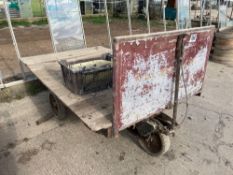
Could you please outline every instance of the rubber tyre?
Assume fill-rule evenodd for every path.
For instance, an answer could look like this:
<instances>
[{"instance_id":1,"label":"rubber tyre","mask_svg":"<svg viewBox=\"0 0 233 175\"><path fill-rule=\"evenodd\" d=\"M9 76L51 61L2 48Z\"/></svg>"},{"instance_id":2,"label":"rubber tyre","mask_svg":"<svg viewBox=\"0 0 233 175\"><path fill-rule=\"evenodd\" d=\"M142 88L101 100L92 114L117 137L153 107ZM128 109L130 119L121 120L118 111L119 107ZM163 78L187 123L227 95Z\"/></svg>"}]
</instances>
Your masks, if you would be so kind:
<instances>
[{"instance_id":1,"label":"rubber tyre","mask_svg":"<svg viewBox=\"0 0 233 175\"><path fill-rule=\"evenodd\" d=\"M171 143L170 141L170 137L164 134L160 133L155 133L156 135L154 138L159 146L159 150L157 147L156 150L152 150L152 148L148 146L148 145L145 140L145 138L141 138L141 136L138 141L139 141L139 144L142 149L146 152L152 156L157 156L155 157L161 156L167 152L170 148Z\"/></svg>"},{"instance_id":2,"label":"rubber tyre","mask_svg":"<svg viewBox=\"0 0 233 175\"><path fill-rule=\"evenodd\" d=\"M63 104L54 94L50 93L49 96L50 105L52 109L53 112L58 120L63 120L65 119L67 115L65 114L67 113L66 108Z\"/></svg>"}]
</instances>

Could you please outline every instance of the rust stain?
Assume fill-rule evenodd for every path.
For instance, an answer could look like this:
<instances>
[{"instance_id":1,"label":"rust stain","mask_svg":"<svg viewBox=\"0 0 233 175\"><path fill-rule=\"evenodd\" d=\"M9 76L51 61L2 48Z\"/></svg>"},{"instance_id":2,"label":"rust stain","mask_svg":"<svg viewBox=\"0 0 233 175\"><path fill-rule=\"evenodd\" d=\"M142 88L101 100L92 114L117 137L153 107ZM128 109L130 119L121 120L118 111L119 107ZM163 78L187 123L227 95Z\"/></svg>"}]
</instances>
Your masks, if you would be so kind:
<instances>
[{"instance_id":1,"label":"rust stain","mask_svg":"<svg viewBox=\"0 0 233 175\"><path fill-rule=\"evenodd\" d=\"M194 80L194 82L201 81L204 79L205 72L203 71L205 70L200 69L202 70L198 70L193 76Z\"/></svg>"},{"instance_id":2,"label":"rust stain","mask_svg":"<svg viewBox=\"0 0 233 175\"><path fill-rule=\"evenodd\" d=\"M175 32L169 36L161 36L151 37L149 36L143 39L137 39L125 41L120 41L114 45L114 125L115 130L121 130L149 116L154 113L161 111L171 104L173 87L175 72L175 54L177 37L180 32ZM185 47L183 62L185 81L189 89L189 93L192 94L199 92L202 87L205 75L207 62L209 55L213 37L213 30L208 30L196 32L197 31L190 30L185 38ZM184 86L181 86L181 91L184 91ZM192 39L193 35L196 35L195 40ZM142 107L148 104L147 109ZM179 98L182 98L182 92Z\"/></svg>"}]
</instances>

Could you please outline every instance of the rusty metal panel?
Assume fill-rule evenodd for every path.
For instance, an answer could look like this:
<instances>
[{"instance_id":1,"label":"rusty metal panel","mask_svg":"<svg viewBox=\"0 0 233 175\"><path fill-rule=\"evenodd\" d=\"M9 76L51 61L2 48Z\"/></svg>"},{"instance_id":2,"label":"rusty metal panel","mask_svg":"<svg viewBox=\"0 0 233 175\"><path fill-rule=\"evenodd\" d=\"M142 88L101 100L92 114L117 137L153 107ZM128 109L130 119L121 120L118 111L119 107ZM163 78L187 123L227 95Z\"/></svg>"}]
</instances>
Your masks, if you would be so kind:
<instances>
[{"instance_id":1,"label":"rusty metal panel","mask_svg":"<svg viewBox=\"0 0 233 175\"><path fill-rule=\"evenodd\" d=\"M214 33L214 26L210 27L197 28L185 30L141 35L116 37L114 43L114 93L114 120L113 122L115 131L117 132L126 128L163 110L168 106L173 103L175 67L175 56L177 37L181 34L186 34L184 41L185 45L184 50L183 66L185 83L189 95L191 96L200 92L202 88L205 75L207 62L209 57L211 47ZM180 85L179 98L185 97L185 91L184 84L181 77Z\"/></svg>"}]
</instances>

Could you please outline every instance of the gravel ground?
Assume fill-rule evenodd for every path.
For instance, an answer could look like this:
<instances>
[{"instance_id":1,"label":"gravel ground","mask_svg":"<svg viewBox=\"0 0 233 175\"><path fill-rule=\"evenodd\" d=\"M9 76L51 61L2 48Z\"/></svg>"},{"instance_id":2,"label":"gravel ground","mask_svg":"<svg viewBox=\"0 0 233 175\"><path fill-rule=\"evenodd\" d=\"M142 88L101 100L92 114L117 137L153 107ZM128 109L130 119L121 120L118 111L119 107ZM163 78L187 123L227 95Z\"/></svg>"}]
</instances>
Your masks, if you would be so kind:
<instances>
[{"instance_id":1,"label":"gravel ground","mask_svg":"<svg viewBox=\"0 0 233 175\"><path fill-rule=\"evenodd\" d=\"M35 121L42 117L53 115L50 108L48 100L48 92L46 91L32 97L28 97L8 103L0 103L0 175L53 175L107 175L111 174L116 175L150 175L154 174L171 175L233 175L233 126L233 70L224 66L210 62L208 66L208 71L205 86L201 97L192 97L189 101L190 105L187 119L176 132L175 137L171 138L172 143L170 151L162 157L151 157L138 147L133 137L126 131L122 132L119 138L106 138L103 134L93 132L86 127L77 117L70 113L65 121L59 121L54 118L40 125L36 125ZM185 109L181 104L179 110L180 115L179 122Z\"/></svg>"}]
</instances>

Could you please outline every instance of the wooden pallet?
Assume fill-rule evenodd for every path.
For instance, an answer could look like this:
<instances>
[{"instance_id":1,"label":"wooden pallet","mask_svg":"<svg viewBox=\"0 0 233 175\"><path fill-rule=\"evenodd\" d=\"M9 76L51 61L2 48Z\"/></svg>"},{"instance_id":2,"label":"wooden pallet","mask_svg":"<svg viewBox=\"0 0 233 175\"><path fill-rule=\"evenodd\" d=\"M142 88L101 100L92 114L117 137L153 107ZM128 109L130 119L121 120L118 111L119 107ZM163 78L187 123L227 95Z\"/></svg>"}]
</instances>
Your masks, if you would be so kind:
<instances>
[{"instance_id":1,"label":"wooden pallet","mask_svg":"<svg viewBox=\"0 0 233 175\"><path fill-rule=\"evenodd\" d=\"M91 48L87 48L73 51L68 51L55 54L50 54L37 56L27 57L22 58L22 61L32 72L52 93L58 97L61 101L66 106L80 118L90 129L94 131L98 131L104 129L108 129L112 127L112 110L113 112L112 103L112 90L110 89L95 93L83 95L75 95L64 86L63 79L61 71L60 66L57 61L59 59L67 59L76 58L81 60L86 58L90 58L94 56L100 56L111 52L110 50L103 47L95 47Z\"/></svg>"}]
</instances>

